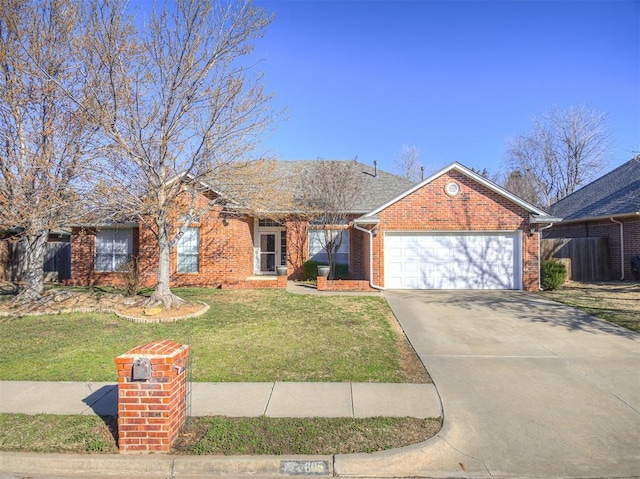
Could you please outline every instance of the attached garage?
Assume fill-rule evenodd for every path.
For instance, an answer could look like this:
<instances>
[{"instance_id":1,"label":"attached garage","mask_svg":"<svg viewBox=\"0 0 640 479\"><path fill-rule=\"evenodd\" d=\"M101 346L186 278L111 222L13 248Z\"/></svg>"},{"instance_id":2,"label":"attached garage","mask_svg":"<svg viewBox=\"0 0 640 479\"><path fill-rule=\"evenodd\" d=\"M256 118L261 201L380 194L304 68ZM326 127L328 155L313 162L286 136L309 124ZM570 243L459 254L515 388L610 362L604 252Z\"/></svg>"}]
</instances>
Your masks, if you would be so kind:
<instances>
[{"instance_id":1,"label":"attached garage","mask_svg":"<svg viewBox=\"0 0 640 479\"><path fill-rule=\"evenodd\" d=\"M522 233L518 231L508 232L386 232L384 236L384 283L386 288L393 289L522 289Z\"/></svg>"},{"instance_id":2,"label":"attached garage","mask_svg":"<svg viewBox=\"0 0 640 479\"><path fill-rule=\"evenodd\" d=\"M473 290L495 289L536 291L539 287L539 249L540 229L558 220L541 210L458 163L453 163L373 210L354 220L354 228L369 233L369 244L364 246L369 254L370 287L381 289L428 289Z\"/></svg>"}]
</instances>

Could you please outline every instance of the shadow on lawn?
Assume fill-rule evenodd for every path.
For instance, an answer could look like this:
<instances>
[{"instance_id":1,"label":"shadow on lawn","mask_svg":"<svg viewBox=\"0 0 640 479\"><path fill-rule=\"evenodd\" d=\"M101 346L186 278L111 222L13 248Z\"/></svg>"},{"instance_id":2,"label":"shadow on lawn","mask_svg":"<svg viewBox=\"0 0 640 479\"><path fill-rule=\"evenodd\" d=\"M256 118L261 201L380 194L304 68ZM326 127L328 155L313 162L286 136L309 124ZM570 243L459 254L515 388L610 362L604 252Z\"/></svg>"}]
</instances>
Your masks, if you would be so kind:
<instances>
[{"instance_id":1,"label":"shadow on lawn","mask_svg":"<svg viewBox=\"0 0 640 479\"><path fill-rule=\"evenodd\" d=\"M88 407L92 409L95 414L101 418L107 427L116 444L118 440L118 424L117 420L118 408L118 389L117 385L105 385L94 391L82 400ZM91 390L89 383L88 388Z\"/></svg>"},{"instance_id":2,"label":"shadow on lawn","mask_svg":"<svg viewBox=\"0 0 640 479\"><path fill-rule=\"evenodd\" d=\"M0 296L15 296L17 295L19 291L19 287L17 283L7 282L0 282Z\"/></svg>"},{"instance_id":3,"label":"shadow on lawn","mask_svg":"<svg viewBox=\"0 0 640 479\"><path fill-rule=\"evenodd\" d=\"M513 291L483 291L459 290L446 295L439 291L422 291L418 292L406 291L407 297L423 303L427 309L431 305L442 305L451 304L473 313L480 308L485 308L497 315L507 314L523 321L547 324L554 327L561 327L571 330L588 332L594 334L605 333L632 339L637 338L638 333L583 312L573 307L562 304L532 293Z\"/></svg>"}]
</instances>

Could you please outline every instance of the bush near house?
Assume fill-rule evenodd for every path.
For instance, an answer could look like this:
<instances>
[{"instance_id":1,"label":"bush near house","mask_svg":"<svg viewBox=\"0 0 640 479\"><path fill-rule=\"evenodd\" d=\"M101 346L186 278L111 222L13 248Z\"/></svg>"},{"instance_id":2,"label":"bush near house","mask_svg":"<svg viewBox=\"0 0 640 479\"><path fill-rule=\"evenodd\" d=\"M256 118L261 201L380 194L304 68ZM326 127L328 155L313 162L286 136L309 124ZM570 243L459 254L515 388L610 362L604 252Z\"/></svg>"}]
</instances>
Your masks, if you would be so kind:
<instances>
[{"instance_id":1,"label":"bush near house","mask_svg":"<svg viewBox=\"0 0 640 479\"><path fill-rule=\"evenodd\" d=\"M550 260L542 261L541 270L541 284L544 290L554 290L560 287L565 281L567 273L565 265L561 263Z\"/></svg>"},{"instance_id":2,"label":"bush near house","mask_svg":"<svg viewBox=\"0 0 640 479\"><path fill-rule=\"evenodd\" d=\"M305 279L309 281L316 281L318 274L318 266L327 266L327 263L320 263L312 260L308 260L303 264L303 268ZM342 264L335 264L335 273L334 275L335 279L348 279L348 265Z\"/></svg>"}]
</instances>

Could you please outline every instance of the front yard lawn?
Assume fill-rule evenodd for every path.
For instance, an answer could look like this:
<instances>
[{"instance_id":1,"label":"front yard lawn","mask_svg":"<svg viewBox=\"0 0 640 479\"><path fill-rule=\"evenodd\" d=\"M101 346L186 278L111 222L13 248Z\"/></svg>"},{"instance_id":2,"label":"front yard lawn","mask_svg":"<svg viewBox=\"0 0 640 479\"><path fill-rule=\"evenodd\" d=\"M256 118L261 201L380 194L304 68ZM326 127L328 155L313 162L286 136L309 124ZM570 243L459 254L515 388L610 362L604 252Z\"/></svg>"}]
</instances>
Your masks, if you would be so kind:
<instances>
[{"instance_id":1,"label":"front yard lawn","mask_svg":"<svg viewBox=\"0 0 640 479\"><path fill-rule=\"evenodd\" d=\"M425 440L437 433L441 426L441 419L393 418L251 418L199 417L189 419L182 435L178 436L173 453L179 454L254 455L289 455L293 454L326 455L341 453L371 452L414 444ZM113 417L44 415L0 414L0 451L52 453L67 453L118 454L114 437L118 421Z\"/></svg>"},{"instance_id":2,"label":"front yard lawn","mask_svg":"<svg viewBox=\"0 0 640 479\"><path fill-rule=\"evenodd\" d=\"M248 290L232 291L198 288L182 288L174 291L184 299L204 301L212 306L204 316L172 323L143 324L130 322L108 313L67 314L0 318L0 333L3 339L3 354L0 358L0 380L103 381L117 381L114 358L136 346L160 339L169 339L191 345L192 357L191 379L195 381L226 382L313 381L394 382L427 382L428 377L383 298L362 296L317 296L297 295L278 290Z\"/></svg>"},{"instance_id":3,"label":"front yard lawn","mask_svg":"<svg viewBox=\"0 0 640 479\"><path fill-rule=\"evenodd\" d=\"M541 292L542 295L548 298L577 308L587 313L606 320L636 332L640 332L640 284L631 282L609 282L589 283L567 282L558 290Z\"/></svg>"}]
</instances>

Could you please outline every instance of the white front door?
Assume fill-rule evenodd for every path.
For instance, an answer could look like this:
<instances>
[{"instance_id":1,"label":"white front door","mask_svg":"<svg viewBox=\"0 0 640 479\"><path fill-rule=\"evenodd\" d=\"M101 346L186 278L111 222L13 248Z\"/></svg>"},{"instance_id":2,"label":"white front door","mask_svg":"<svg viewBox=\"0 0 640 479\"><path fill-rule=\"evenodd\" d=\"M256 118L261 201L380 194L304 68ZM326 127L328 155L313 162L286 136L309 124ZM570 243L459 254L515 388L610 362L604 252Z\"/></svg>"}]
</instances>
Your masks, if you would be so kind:
<instances>
[{"instance_id":1,"label":"white front door","mask_svg":"<svg viewBox=\"0 0 640 479\"><path fill-rule=\"evenodd\" d=\"M260 273L276 272L276 259L280 256L276 233L260 233Z\"/></svg>"}]
</instances>

